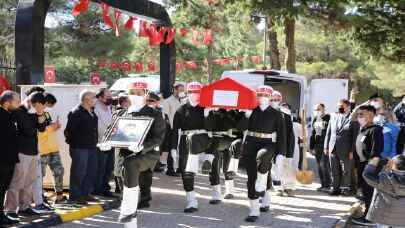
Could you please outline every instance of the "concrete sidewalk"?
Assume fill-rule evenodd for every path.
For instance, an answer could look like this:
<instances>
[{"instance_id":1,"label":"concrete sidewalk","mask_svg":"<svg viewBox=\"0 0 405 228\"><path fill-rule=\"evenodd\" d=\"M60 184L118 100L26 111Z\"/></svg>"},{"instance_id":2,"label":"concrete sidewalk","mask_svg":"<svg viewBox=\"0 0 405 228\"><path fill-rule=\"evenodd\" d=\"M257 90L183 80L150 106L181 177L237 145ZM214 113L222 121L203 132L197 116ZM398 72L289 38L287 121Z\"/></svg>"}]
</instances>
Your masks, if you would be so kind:
<instances>
[{"instance_id":1,"label":"concrete sidewalk","mask_svg":"<svg viewBox=\"0 0 405 228\"><path fill-rule=\"evenodd\" d=\"M346 215L351 205L356 200L346 197L332 197L314 190L320 185L316 184L304 186L298 186L295 197L289 198L273 195L271 212L262 215L257 223L253 224L244 222L244 219L248 212L248 205L246 187L246 176L238 177L236 181L237 194L235 199L231 200L224 200L223 204L217 205L210 205L208 202L210 198L210 189L208 176L200 175L196 178L196 184L195 189L199 194L199 212L192 214L184 214L183 211L185 204L185 194L182 188L182 182L180 178L169 177L161 174L156 174L154 178L153 191L153 200L150 208L139 212L138 219L139 227L152 228L194 227L203 228L258 227L256 228L273 227L281 228L288 227L320 227L325 228L334 227L338 220ZM117 223L118 210L111 210L85 219L62 224L61 227L69 228L78 227L99 227L114 228L122 227L122 224Z\"/></svg>"}]
</instances>

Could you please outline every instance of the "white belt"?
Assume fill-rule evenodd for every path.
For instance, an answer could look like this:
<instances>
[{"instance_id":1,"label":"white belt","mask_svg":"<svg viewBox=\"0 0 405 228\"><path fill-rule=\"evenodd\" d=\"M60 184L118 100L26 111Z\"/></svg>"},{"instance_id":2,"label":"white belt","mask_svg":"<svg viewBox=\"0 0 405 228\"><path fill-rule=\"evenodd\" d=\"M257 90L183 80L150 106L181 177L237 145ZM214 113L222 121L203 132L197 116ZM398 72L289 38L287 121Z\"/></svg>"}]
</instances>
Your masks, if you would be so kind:
<instances>
[{"instance_id":1,"label":"white belt","mask_svg":"<svg viewBox=\"0 0 405 228\"><path fill-rule=\"evenodd\" d=\"M197 134L205 134L209 133L205 130L201 129L198 129L194 130L186 130L181 132L182 134L182 135Z\"/></svg>"},{"instance_id":2,"label":"white belt","mask_svg":"<svg viewBox=\"0 0 405 228\"><path fill-rule=\"evenodd\" d=\"M247 131L247 136L249 136L257 138L268 139L272 139L273 142L276 142L277 136L277 132L269 133L265 133L257 132Z\"/></svg>"},{"instance_id":3,"label":"white belt","mask_svg":"<svg viewBox=\"0 0 405 228\"><path fill-rule=\"evenodd\" d=\"M234 132L233 129L229 129L228 131L213 131L208 133L210 133L214 136L221 137L225 136L234 137L238 137L232 133Z\"/></svg>"}]
</instances>

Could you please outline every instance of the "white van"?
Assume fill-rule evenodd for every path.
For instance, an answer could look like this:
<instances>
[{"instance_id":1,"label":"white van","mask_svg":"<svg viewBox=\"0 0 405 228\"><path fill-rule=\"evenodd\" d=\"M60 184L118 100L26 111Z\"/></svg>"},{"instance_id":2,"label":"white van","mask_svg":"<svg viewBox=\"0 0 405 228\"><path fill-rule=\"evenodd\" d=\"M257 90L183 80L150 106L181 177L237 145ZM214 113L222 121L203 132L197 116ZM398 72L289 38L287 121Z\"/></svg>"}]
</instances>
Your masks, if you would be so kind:
<instances>
[{"instance_id":1,"label":"white van","mask_svg":"<svg viewBox=\"0 0 405 228\"><path fill-rule=\"evenodd\" d=\"M291 105L292 112L295 117L299 116L300 111L304 110L305 106L307 84L306 77L281 71L271 70L244 70L242 71L227 71L223 72L221 78L230 78L243 84L255 90L258 86L263 85L268 85L279 91L283 96L284 101Z\"/></svg>"},{"instance_id":2,"label":"white van","mask_svg":"<svg viewBox=\"0 0 405 228\"><path fill-rule=\"evenodd\" d=\"M112 95L117 95L122 92L126 92L128 87L131 83L142 81L142 82L146 82L148 85L148 90L152 91L153 92L159 92L160 90L160 75L156 75L136 74L128 74L129 77L121 78L114 82L114 84L110 87L110 91L114 94Z\"/></svg>"}]
</instances>

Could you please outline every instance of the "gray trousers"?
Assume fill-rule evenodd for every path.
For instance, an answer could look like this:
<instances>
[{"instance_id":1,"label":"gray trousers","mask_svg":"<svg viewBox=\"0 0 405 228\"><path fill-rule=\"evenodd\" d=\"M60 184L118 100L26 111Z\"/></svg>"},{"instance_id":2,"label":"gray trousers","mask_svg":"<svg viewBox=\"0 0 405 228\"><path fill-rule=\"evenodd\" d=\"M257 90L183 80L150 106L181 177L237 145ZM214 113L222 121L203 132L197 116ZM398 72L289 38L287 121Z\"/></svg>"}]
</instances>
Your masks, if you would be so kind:
<instances>
[{"instance_id":1,"label":"gray trousers","mask_svg":"<svg viewBox=\"0 0 405 228\"><path fill-rule=\"evenodd\" d=\"M27 209L30 205L32 201L32 197L33 185L37 177L38 171L38 157L35 155L26 155L19 153L19 158L20 162L16 164L12 180L9 189L6 194L5 211L18 213L18 209L20 211Z\"/></svg>"},{"instance_id":2,"label":"gray trousers","mask_svg":"<svg viewBox=\"0 0 405 228\"><path fill-rule=\"evenodd\" d=\"M352 174L354 163L354 159L350 160L348 155L344 156L340 155L334 150L330 156L331 167L332 177L332 184L333 190L337 191L342 190L350 190L351 188Z\"/></svg>"}]
</instances>

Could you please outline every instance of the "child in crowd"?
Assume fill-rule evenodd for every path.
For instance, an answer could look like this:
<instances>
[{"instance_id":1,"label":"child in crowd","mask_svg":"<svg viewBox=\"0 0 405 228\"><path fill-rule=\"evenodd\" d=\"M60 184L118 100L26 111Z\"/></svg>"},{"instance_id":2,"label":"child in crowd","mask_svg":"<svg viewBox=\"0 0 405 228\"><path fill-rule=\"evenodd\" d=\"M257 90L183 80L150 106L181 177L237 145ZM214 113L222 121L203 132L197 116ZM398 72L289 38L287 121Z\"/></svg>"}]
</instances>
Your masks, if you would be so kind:
<instances>
[{"instance_id":1,"label":"child in crowd","mask_svg":"<svg viewBox=\"0 0 405 228\"><path fill-rule=\"evenodd\" d=\"M405 155L397 155L387 162L387 160L381 160L377 157L372 159L363 172L363 176L366 182L371 186L375 188L375 190L371 206L367 215L367 219L376 223L378 228L387 228L391 227L394 228L405 227L405 217L403 213L405 210Z\"/></svg>"}]
</instances>

